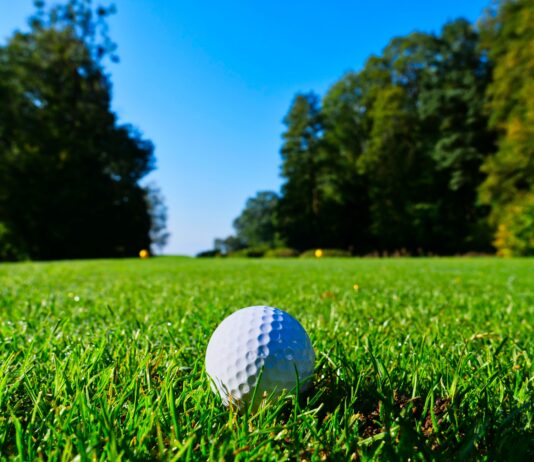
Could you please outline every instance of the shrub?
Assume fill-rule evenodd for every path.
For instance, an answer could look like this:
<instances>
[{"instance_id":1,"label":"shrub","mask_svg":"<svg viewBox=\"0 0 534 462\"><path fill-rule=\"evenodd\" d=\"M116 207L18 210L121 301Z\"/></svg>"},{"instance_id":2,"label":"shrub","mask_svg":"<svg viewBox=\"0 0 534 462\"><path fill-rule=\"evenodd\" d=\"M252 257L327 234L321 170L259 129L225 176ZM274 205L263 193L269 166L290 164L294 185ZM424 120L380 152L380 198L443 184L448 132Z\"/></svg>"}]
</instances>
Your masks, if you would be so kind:
<instances>
[{"instance_id":1,"label":"shrub","mask_svg":"<svg viewBox=\"0 0 534 462\"><path fill-rule=\"evenodd\" d=\"M514 256L534 256L534 194L530 193L525 195L518 200L506 207L496 231L494 245L497 250L497 255L505 257Z\"/></svg>"},{"instance_id":2,"label":"shrub","mask_svg":"<svg viewBox=\"0 0 534 462\"><path fill-rule=\"evenodd\" d=\"M218 250L212 249L214 250L208 250L200 252L195 256L198 258L206 258L219 257L221 256L221 252Z\"/></svg>"},{"instance_id":3,"label":"shrub","mask_svg":"<svg viewBox=\"0 0 534 462\"><path fill-rule=\"evenodd\" d=\"M0 261L17 261L24 260L28 259L28 253L25 251L23 243L18 239L14 233L12 233L4 223L0 222Z\"/></svg>"},{"instance_id":4,"label":"shrub","mask_svg":"<svg viewBox=\"0 0 534 462\"><path fill-rule=\"evenodd\" d=\"M300 258L319 258L340 257L350 257L351 255L349 251L342 249L310 249L300 254ZM320 255L320 257L317 256Z\"/></svg>"},{"instance_id":5,"label":"shrub","mask_svg":"<svg viewBox=\"0 0 534 462\"><path fill-rule=\"evenodd\" d=\"M237 258L259 258L263 257L268 248L262 247L248 247L243 249L228 253L228 257Z\"/></svg>"},{"instance_id":6,"label":"shrub","mask_svg":"<svg viewBox=\"0 0 534 462\"><path fill-rule=\"evenodd\" d=\"M290 248L283 247L279 248L270 249L265 253L264 257L269 258L287 258L294 257L298 256L298 252L294 249Z\"/></svg>"}]
</instances>

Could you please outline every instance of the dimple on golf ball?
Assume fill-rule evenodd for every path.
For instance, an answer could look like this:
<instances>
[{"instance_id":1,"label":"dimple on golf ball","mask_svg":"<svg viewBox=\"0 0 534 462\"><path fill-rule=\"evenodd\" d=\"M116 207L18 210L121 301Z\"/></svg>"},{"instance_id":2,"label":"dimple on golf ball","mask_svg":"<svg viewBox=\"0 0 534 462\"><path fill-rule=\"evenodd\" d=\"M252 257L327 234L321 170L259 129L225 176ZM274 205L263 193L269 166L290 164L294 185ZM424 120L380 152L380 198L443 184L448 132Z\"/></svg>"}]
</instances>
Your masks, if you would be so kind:
<instances>
[{"instance_id":1,"label":"dimple on golf ball","mask_svg":"<svg viewBox=\"0 0 534 462\"><path fill-rule=\"evenodd\" d=\"M279 396L283 390L295 391L298 383L299 392L305 390L309 384L314 368L315 354L307 333L300 323L289 314L277 308L266 306L253 306L238 310L223 320L214 332L209 342L206 353L206 371L212 382L212 388L221 396L223 403L227 406L231 404L241 409L251 404L253 398L252 408L256 408L263 398L267 396L274 397Z\"/></svg>"}]
</instances>

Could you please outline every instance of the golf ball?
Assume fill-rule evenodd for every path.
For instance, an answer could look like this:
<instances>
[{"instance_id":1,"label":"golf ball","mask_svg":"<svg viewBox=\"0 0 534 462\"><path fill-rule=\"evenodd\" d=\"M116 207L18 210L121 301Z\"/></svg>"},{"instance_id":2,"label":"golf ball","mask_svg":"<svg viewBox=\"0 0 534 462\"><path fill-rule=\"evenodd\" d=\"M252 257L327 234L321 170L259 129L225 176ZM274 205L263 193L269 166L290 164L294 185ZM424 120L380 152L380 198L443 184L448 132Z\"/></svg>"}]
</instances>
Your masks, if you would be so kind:
<instances>
[{"instance_id":1,"label":"golf ball","mask_svg":"<svg viewBox=\"0 0 534 462\"><path fill-rule=\"evenodd\" d=\"M295 391L298 383L299 392L305 390L309 384L314 368L315 354L307 333L298 321L287 313L277 308L266 306L253 306L238 310L223 320L214 332L209 342L206 353L206 371L211 380L213 390L221 396L223 403L227 406L231 404L241 409L251 404L253 408L257 408L262 399L267 396L274 397L279 396L283 390Z\"/></svg>"}]
</instances>

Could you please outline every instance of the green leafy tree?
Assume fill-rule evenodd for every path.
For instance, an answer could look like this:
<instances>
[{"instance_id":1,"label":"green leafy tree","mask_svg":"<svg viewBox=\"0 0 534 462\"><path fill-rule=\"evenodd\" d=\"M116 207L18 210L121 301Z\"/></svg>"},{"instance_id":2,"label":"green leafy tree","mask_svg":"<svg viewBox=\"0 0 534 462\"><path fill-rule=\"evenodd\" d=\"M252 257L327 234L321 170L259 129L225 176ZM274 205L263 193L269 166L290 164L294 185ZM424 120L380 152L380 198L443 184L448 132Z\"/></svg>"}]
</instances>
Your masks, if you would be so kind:
<instances>
[{"instance_id":1,"label":"green leafy tree","mask_svg":"<svg viewBox=\"0 0 534 462\"><path fill-rule=\"evenodd\" d=\"M370 196L371 229L379 249L393 250L404 247L414 252L421 250L443 253L482 249L487 249L489 238L483 225L487 210L476 203L476 189L482 180L480 165L493 148L493 137L486 127L487 120L483 112L484 92L489 80L491 66L477 48L479 37L467 21L457 20L446 25L440 35L416 33L392 40L381 57L372 57L360 74L361 84L362 127L360 141L364 148L358 162L361 173L365 175Z\"/></svg>"},{"instance_id":2,"label":"green leafy tree","mask_svg":"<svg viewBox=\"0 0 534 462\"><path fill-rule=\"evenodd\" d=\"M322 139L323 129L323 124L320 106L320 101L317 95L309 93L296 96L284 121L287 128L283 135L281 175L286 179L283 185L279 208L279 225L281 232L289 246L299 249L304 249L322 244L319 225L322 201L320 181L323 163L322 153L323 143Z\"/></svg>"},{"instance_id":3,"label":"green leafy tree","mask_svg":"<svg viewBox=\"0 0 534 462\"><path fill-rule=\"evenodd\" d=\"M358 73L349 72L333 85L323 99L324 140L325 160L321 183L326 204L324 208L322 229L326 229L329 239L325 247L351 249L354 253L362 254L373 250L370 232L369 195L367 178L358 170L358 161L362 153L369 129L369 118L366 99L365 82Z\"/></svg>"},{"instance_id":4,"label":"green leafy tree","mask_svg":"<svg viewBox=\"0 0 534 462\"><path fill-rule=\"evenodd\" d=\"M150 247L151 219L145 191L138 183L154 166L153 145L130 125L119 125L111 107L111 83L104 69L104 59L114 59L114 46L107 36L106 17L112 12L112 8L92 7L89 1L72 0L45 11L42 2L37 2L38 11L31 21L30 32L16 32L0 50L0 198L0 220L3 230L0 248L12 248L0 258L17 258L21 255L38 259L137 255L138 249Z\"/></svg>"},{"instance_id":5,"label":"green leafy tree","mask_svg":"<svg viewBox=\"0 0 534 462\"><path fill-rule=\"evenodd\" d=\"M161 252L167 244L170 234L167 230L166 224L167 222L167 207L162 193L159 187L154 184L152 184L145 187L145 197L148 207L149 215L151 219L151 226L149 234L152 246L156 248Z\"/></svg>"},{"instance_id":6,"label":"green leafy tree","mask_svg":"<svg viewBox=\"0 0 534 462\"><path fill-rule=\"evenodd\" d=\"M456 20L445 25L440 35L434 41L434 58L427 64L427 70L421 81L417 105L420 121L420 140L423 144L422 148L429 153L433 161L432 185L424 195L432 199L435 209L432 239L441 246L434 245L436 251L448 253L471 250L489 250L490 236L486 221L488 209L477 202L477 189L484 178L481 168L482 163L495 149L495 135L487 126L487 117L484 111L485 92L491 78L491 64L479 49L479 35L466 20Z\"/></svg>"},{"instance_id":7,"label":"green leafy tree","mask_svg":"<svg viewBox=\"0 0 534 462\"><path fill-rule=\"evenodd\" d=\"M345 248L359 254L374 250L390 252L405 249L412 253L427 252L443 254L472 251L488 251L492 240L487 218L492 207L492 224L499 227L494 244L502 255L532 254L533 158L532 114L534 62L532 50L534 14L532 6L524 0L503 0L483 24L482 34L468 21L461 19L447 23L439 34L414 33L393 39L379 56L372 56L361 71L348 73L332 86L322 101L313 93L296 95L286 118L281 152L283 184L277 211L278 230L282 241L297 249L320 247Z\"/></svg>"},{"instance_id":8,"label":"green leafy tree","mask_svg":"<svg viewBox=\"0 0 534 462\"><path fill-rule=\"evenodd\" d=\"M412 248L417 244L413 242L412 219L410 212L414 190L410 187L416 173L417 149L416 143L417 135L417 121L406 91L402 87L393 85L383 89L379 94L372 110L373 126L365 148L358 162L361 172L368 177L371 202L370 210L371 216L371 229L380 249L395 250L404 247Z\"/></svg>"},{"instance_id":9,"label":"green leafy tree","mask_svg":"<svg viewBox=\"0 0 534 462\"><path fill-rule=\"evenodd\" d=\"M261 247L259 246L274 247L280 244L277 238L277 221L278 195L270 191L261 191L256 194L256 196L247 200L246 205L239 217L235 219L233 225L236 231L236 236L249 247Z\"/></svg>"},{"instance_id":10,"label":"green leafy tree","mask_svg":"<svg viewBox=\"0 0 534 462\"><path fill-rule=\"evenodd\" d=\"M242 241L239 237L232 235L225 238L216 238L214 241L214 255L227 255L234 252L244 249L247 247L246 243Z\"/></svg>"},{"instance_id":11,"label":"green leafy tree","mask_svg":"<svg viewBox=\"0 0 534 462\"><path fill-rule=\"evenodd\" d=\"M519 210L531 210L534 196L534 73L534 3L526 0L503 0L497 3L497 8L489 13L482 25L483 45L494 65L493 78L487 92L490 115L490 126L498 131L498 150L484 162L483 170L488 176L480 188L481 201L491 206L491 222L497 230L496 242L502 242L503 229L512 234L506 247L496 245L501 254L519 255L532 253L532 238L534 231L533 220L521 220Z\"/></svg>"}]
</instances>

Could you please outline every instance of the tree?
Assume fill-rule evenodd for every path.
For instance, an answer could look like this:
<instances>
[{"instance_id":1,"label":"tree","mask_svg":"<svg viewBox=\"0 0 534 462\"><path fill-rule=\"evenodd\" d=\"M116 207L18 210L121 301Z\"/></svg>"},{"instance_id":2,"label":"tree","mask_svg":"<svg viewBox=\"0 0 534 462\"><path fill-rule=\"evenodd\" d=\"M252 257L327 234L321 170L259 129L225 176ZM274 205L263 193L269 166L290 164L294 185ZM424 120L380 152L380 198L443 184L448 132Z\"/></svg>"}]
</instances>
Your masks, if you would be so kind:
<instances>
[{"instance_id":1,"label":"tree","mask_svg":"<svg viewBox=\"0 0 534 462\"><path fill-rule=\"evenodd\" d=\"M240 239L235 236L231 235L223 239L217 237L214 242L214 254L227 255L233 252L243 249L247 247L245 243Z\"/></svg>"},{"instance_id":2,"label":"tree","mask_svg":"<svg viewBox=\"0 0 534 462\"><path fill-rule=\"evenodd\" d=\"M283 182L277 212L278 230L282 241L294 248L332 247L347 248L359 254L375 250L390 252L405 249L413 253L451 254L472 251L489 251L491 240L488 216L491 207L491 224L498 229L494 244L501 255L529 255L534 253L534 112L531 108L534 97L534 55L532 51L534 8L525 0L502 0L495 11L483 23L481 32L466 20L461 19L446 23L440 34L415 33L392 39L381 55L370 57L361 71L348 73L332 86L322 101L313 93L297 94L284 121L286 125L281 152Z\"/></svg>"},{"instance_id":3,"label":"tree","mask_svg":"<svg viewBox=\"0 0 534 462\"><path fill-rule=\"evenodd\" d=\"M299 249L310 248L321 244L321 240L319 228L319 215L321 211L321 192L319 183L322 164L322 138L323 126L319 98L313 93L296 95L284 122L287 128L283 135L284 142L281 149L282 159L281 175L286 179L282 187L282 194L279 207L279 224L281 232L289 246Z\"/></svg>"},{"instance_id":4,"label":"tree","mask_svg":"<svg viewBox=\"0 0 534 462\"><path fill-rule=\"evenodd\" d=\"M373 250L370 232L369 195L367 178L358 170L358 161L362 154L369 127L369 119L366 101L365 82L358 73L349 72L330 88L323 100L324 141L325 163L321 182L325 204L323 208L322 227L328 237L328 247L350 249L356 253L363 254Z\"/></svg>"},{"instance_id":5,"label":"tree","mask_svg":"<svg viewBox=\"0 0 534 462\"><path fill-rule=\"evenodd\" d=\"M358 162L362 173L366 176L371 197L372 229L379 248L389 250L402 247L415 251L419 249L440 253L449 253L488 249L489 238L483 225L487 210L477 205L476 190L483 178L479 167L494 147L494 138L486 127L487 119L483 112L484 92L489 80L491 67L478 48L478 35L466 20L457 20L445 25L440 35L417 33L393 39L380 57L372 57L360 74L362 99L367 130L362 132L363 153Z\"/></svg>"},{"instance_id":6,"label":"tree","mask_svg":"<svg viewBox=\"0 0 534 462\"><path fill-rule=\"evenodd\" d=\"M167 218L167 209L164 198L159 187L153 184L152 184L145 187L146 200L151 221L151 227L149 232L151 244L161 252L166 245L171 234L167 230L166 226Z\"/></svg>"},{"instance_id":7,"label":"tree","mask_svg":"<svg viewBox=\"0 0 534 462\"><path fill-rule=\"evenodd\" d=\"M114 58L114 46L107 36L105 19L113 8L92 7L89 1L71 0L45 11L42 2L37 2L38 10L30 22L31 28L28 33L17 32L0 51L0 206L0 222L4 231L0 236L0 249L10 247L0 258L16 258L21 255L37 259L133 256L141 249L150 247L151 219L145 192L138 181L154 168L153 145L130 125L119 125L111 107L111 83L104 69L104 60L108 57Z\"/></svg>"},{"instance_id":8,"label":"tree","mask_svg":"<svg viewBox=\"0 0 534 462\"><path fill-rule=\"evenodd\" d=\"M279 243L277 237L277 221L278 195L270 191L261 191L256 194L256 196L247 200L246 205L239 217L234 220L234 226L237 238L249 247L256 247L261 246L274 247Z\"/></svg>"},{"instance_id":9,"label":"tree","mask_svg":"<svg viewBox=\"0 0 534 462\"><path fill-rule=\"evenodd\" d=\"M503 0L498 2L496 10L491 11L482 24L483 46L487 51L489 59L494 63L493 79L487 90L490 126L498 132L498 150L484 162L483 169L488 176L480 188L480 200L491 207L491 223L497 231L497 242L508 242L507 247L496 246L502 254L530 254L534 252L532 206L534 199L534 112L532 108L534 99L534 50L532 46L534 42L534 4L526 0ZM504 233L513 233L508 240L498 239ZM530 219L526 221L523 215L530 210ZM522 230L514 235L514 230Z\"/></svg>"},{"instance_id":10,"label":"tree","mask_svg":"<svg viewBox=\"0 0 534 462\"><path fill-rule=\"evenodd\" d=\"M369 191L371 202L370 211L372 219L370 228L380 249L394 250L405 247L414 249L418 243L414 241L415 236L412 231L412 219L410 205L414 202L412 185L416 177L417 159L416 141L417 137L417 122L406 91L400 86L392 85L383 89L378 96L372 110L373 127L363 153L358 162L360 169L369 179Z\"/></svg>"},{"instance_id":11,"label":"tree","mask_svg":"<svg viewBox=\"0 0 534 462\"><path fill-rule=\"evenodd\" d=\"M441 245L435 247L435 251L449 253L476 250L489 251L490 236L486 223L488 209L477 202L477 188L484 179L480 166L495 148L495 135L487 126L488 121L484 109L485 99L484 95L491 78L491 64L479 48L479 33L465 20L460 19L446 24L434 42L434 58L420 85L418 104L423 149L429 153L433 162L432 187L426 193L426 197L431 197L436 207L435 221L433 225L433 240Z\"/></svg>"},{"instance_id":12,"label":"tree","mask_svg":"<svg viewBox=\"0 0 534 462\"><path fill-rule=\"evenodd\" d=\"M348 73L329 90L321 105L316 94L297 95L285 120L287 126L282 149L282 175L285 179L280 200L279 219L281 236L291 245L300 249L321 246L348 248L357 253L365 253L373 250L392 251L404 248L415 252L420 250L447 253L487 249L489 238L483 225L487 210L477 204L476 189L482 180L480 165L494 147L494 136L486 129L487 119L483 112L484 92L489 80L491 66L477 47L478 35L466 20L458 20L446 25L440 35L417 33L393 39L381 55L370 57L362 71Z\"/></svg>"}]
</instances>

